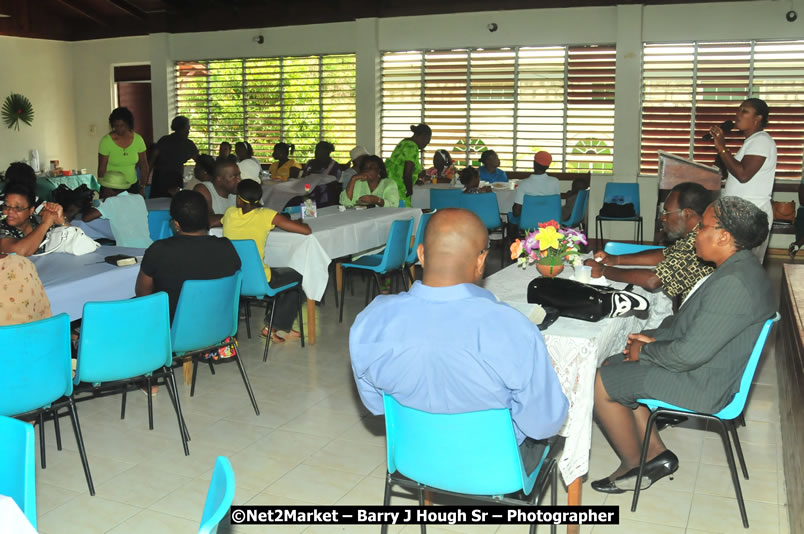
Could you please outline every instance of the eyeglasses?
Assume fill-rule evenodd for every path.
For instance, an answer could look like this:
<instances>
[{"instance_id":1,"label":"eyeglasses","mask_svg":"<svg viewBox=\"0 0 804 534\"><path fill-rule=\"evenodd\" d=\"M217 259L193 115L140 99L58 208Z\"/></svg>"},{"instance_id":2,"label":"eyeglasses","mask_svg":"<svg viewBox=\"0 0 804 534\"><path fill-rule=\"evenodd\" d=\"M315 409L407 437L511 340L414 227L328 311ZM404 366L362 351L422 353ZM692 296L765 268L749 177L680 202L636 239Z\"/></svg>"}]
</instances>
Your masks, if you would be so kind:
<instances>
[{"instance_id":1,"label":"eyeglasses","mask_svg":"<svg viewBox=\"0 0 804 534\"><path fill-rule=\"evenodd\" d=\"M12 206L7 204L3 204L0 208L3 211L8 211L17 212L17 213L25 211L31 208L30 206L22 207L24 206Z\"/></svg>"},{"instance_id":2,"label":"eyeglasses","mask_svg":"<svg viewBox=\"0 0 804 534\"><path fill-rule=\"evenodd\" d=\"M662 217L666 217L673 213L680 212L681 212L685 209L682 208L678 208L680 209L670 210L663 210L661 211L661 215Z\"/></svg>"}]
</instances>

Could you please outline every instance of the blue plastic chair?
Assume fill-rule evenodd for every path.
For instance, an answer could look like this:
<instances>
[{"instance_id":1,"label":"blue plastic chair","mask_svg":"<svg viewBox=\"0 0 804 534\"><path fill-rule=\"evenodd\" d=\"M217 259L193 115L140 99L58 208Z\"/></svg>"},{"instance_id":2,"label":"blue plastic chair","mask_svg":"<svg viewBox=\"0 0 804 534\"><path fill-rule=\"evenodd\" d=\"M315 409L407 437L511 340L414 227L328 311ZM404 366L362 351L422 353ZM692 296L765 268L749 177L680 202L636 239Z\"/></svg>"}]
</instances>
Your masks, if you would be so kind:
<instances>
[{"instance_id":1,"label":"blue plastic chair","mask_svg":"<svg viewBox=\"0 0 804 534\"><path fill-rule=\"evenodd\" d=\"M126 395L129 385L145 381L148 400L148 419L149 429L153 430L152 389L153 374L164 377L177 417L185 455L190 455L184 431L180 400L176 387L170 338L169 302L166 292L158 292L148 296L124 300L104 302L90 302L84 305L82 320L82 329L79 343L73 395L74 400L79 401L95 397L98 393L122 387L121 419L125 417ZM82 392L90 392L91 396L77 397Z\"/></svg>"},{"instance_id":2,"label":"blue plastic chair","mask_svg":"<svg viewBox=\"0 0 804 534\"><path fill-rule=\"evenodd\" d=\"M524 198L519 223L520 230L529 231L538 228L538 223L545 223L554 220L557 222L561 220L561 200L560 195L525 195Z\"/></svg>"},{"instance_id":3,"label":"blue plastic chair","mask_svg":"<svg viewBox=\"0 0 804 534\"><path fill-rule=\"evenodd\" d=\"M410 277L411 285L414 281L413 271L411 270L418 261L418 257L417 253L418 247L423 241L425 229L430 218L436 212L428 212L421 215L417 228L413 244L410 249L407 256L404 269Z\"/></svg>"},{"instance_id":4,"label":"blue plastic chair","mask_svg":"<svg viewBox=\"0 0 804 534\"><path fill-rule=\"evenodd\" d=\"M152 241L155 241L171 237L173 236L173 232L170 226L169 222L171 218L169 210L156 210L148 212L148 219L149 233Z\"/></svg>"},{"instance_id":5,"label":"blue plastic chair","mask_svg":"<svg viewBox=\"0 0 804 534\"><path fill-rule=\"evenodd\" d=\"M35 475L35 455L34 430L31 424L11 418L0 416L0 464L0 494L11 497L35 529L37 525Z\"/></svg>"},{"instance_id":6,"label":"blue plastic chair","mask_svg":"<svg viewBox=\"0 0 804 534\"><path fill-rule=\"evenodd\" d=\"M463 195L463 190L459 188L450 188L446 189L436 188L432 188L430 191L430 209L435 210L447 208L459 208L461 205L461 200Z\"/></svg>"},{"instance_id":7,"label":"blue plastic chair","mask_svg":"<svg viewBox=\"0 0 804 534\"><path fill-rule=\"evenodd\" d=\"M737 392L729 403L717 413L709 414L694 411L655 399L638 399L639 403L648 407L651 411L646 429L641 456L639 473L637 477L631 511L636 511L640 489L652 428L657 417L661 415L669 415L695 418L711 423L722 439L744 527L749 528L747 515L729 438L729 433L733 435L734 444L744 477L749 478L734 420L740 417L745 407L755 373L765 344L772 328L780 318L779 312L765 322L750 355Z\"/></svg>"},{"instance_id":8,"label":"blue plastic chair","mask_svg":"<svg viewBox=\"0 0 804 534\"><path fill-rule=\"evenodd\" d=\"M372 272L376 287L377 294L381 291L380 284L380 276L389 273L398 273L407 290L407 282L402 271L409 253L409 246L411 239L414 219L393 221L383 253L363 256L351 263L342 263L344 276L347 276L351 269L360 269ZM341 290L339 318L342 323L346 282L345 278ZM372 281L369 277L365 304L368 305L370 294L369 288Z\"/></svg>"},{"instance_id":9,"label":"blue plastic chair","mask_svg":"<svg viewBox=\"0 0 804 534\"><path fill-rule=\"evenodd\" d=\"M298 316L302 347L304 347L304 334L302 314L302 295L299 283L295 282L274 289L268 283L263 266L263 261L260 257L256 244L253 240L233 240L231 241L241 260L241 272L242 276L240 297L245 303L247 336L251 338L250 327L250 304L256 302L263 302L266 297L270 300L270 307L266 306L266 318L268 318L268 331L272 332L274 315L276 296L286 291L293 290L297 293L298 305ZM263 361L267 361L271 335L266 336Z\"/></svg>"},{"instance_id":10,"label":"blue plastic chair","mask_svg":"<svg viewBox=\"0 0 804 534\"><path fill-rule=\"evenodd\" d=\"M226 516L233 502L236 488L235 475L229 459L224 456L217 456L203 511L199 530L199 534L217 534L219 524Z\"/></svg>"},{"instance_id":11,"label":"blue plastic chair","mask_svg":"<svg viewBox=\"0 0 804 534\"><path fill-rule=\"evenodd\" d=\"M402 208L406 207L406 204L404 199L401 199L400 198L398 207Z\"/></svg>"},{"instance_id":12,"label":"blue plastic chair","mask_svg":"<svg viewBox=\"0 0 804 534\"><path fill-rule=\"evenodd\" d=\"M70 320L67 314L63 313L53 317L30 323L0 327L0 345L15 356L1 359L0 371L0 415L13 416L22 419L38 418L41 462L42 469L46 467L44 431L44 416L53 414L54 424L58 424L58 409L66 407L69 411L78 448L90 494L94 495L94 488L83 442L77 410L72 397L73 386L70 350ZM55 406L56 401L61 401L59 406Z\"/></svg>"},{"instance_id":13,"label":"blue plastic chair","mask_svg":"<svg viewBox=\"0 0 804 534\"><path fill-rule=\"evenodd\" d=\"M493 191L488 193L470 194L462 194L461 203L460 207L476 214L483 222L490 235L489 236L490 240L500 242L501 260L501 265L505 265L505 255L507 247L505 246L506 238L505 227L501 221L497 196Z\"/></svg>"},{"instance_id":14,"label":"blue plastic chair","mask_svg":"<svg viewBox=\"0 0 804 534\"><path fill-rule=\"evenodd\" d=\"M589 195L589 188L578 192L570 217L566 220L559 221L562 226L573 227L583 227L583 223L587 210Z\"/></svg>"},{"instance_id":15,"label":"blue plastic chair","mask_svg":"<svg viewBox=\"0 0 804 534\"><path fill-rule=\"evenodd\" d=\"M596 227L597 237L603 245L605 242L603 235L603 222L608 221L630 221L635 222L635 233L634 240L640 243L643 241L643 221L640 210L640 205L639 184L635 182L624 183L622 182L608 182L605 187L604 196L604 203L633 203L635 212L635 216L621 218L597 215L596 218Z\"/></svg>"},{"instance_id":16,"label":"blue plastic chair","mask_svg":"<svg viewBox=\"0 0 804 534\"><path fill-rule=\"evenodd\" d=\"M663 246L649 245L644 245L632 243L614 242L609 242L604 245L604 250L607 254L616 255L632 254L648 250L654 250L663 249Z\"/></svg>"},{"instance_id":17,"label":"blue plastic chair","mask_svg":"<svg viewBox=\"0 0 804 534\"><path fill-rule=\"evenodd\" d=\"M387 473L383 506L389 506L391 488L394 483L418 491L419 505L423 505L423 490L430 489L447 494L521 507L526 502L501 496L520 491L531 498L529 504L536 504L549 477L552 489L551 504L556 505L557 480L554 459L548 454L551 449L548 445L538 466L529 474L525 470L517 443L509 409L504 408L454 414L434 414L403 406L391 396L383 393L386 425ZM536 525L531 525L531 532L535 532Z\"/></svg>"},{"instance_id":18,"label":"blue plastic chair","mask_svg":"<svg viewBox=\"0 0 804 534\"><path fill-rule=\"evenodd\" d=\"M198 360L204 354L222 347L233 346L235 354L232 358L236 361L256 414L259 415L259 410L244 366L238 352L236 336L238 321L238 308L241 284L241 271L237 272L231 276L208 280L187 280L183 284L171 326L171 342L174 353L174 365L188 356L192 357L193 369L190 396L194 396L194 391ZM214 374L213 360L209 359L210 370Z\"/></svg>"},{"instance_id":19,"label":"blue plastic chair","mask_svg":"<svg viewBox=\"0 0 804 534\"><path fill-rule=\"evenodd\" d=\"M299 205L295 205L293 206L289 206L285 208L282 212L284 214L289 215L296 214L300 214L301 212L301 206Z\"/></svg>"}]
</instances>

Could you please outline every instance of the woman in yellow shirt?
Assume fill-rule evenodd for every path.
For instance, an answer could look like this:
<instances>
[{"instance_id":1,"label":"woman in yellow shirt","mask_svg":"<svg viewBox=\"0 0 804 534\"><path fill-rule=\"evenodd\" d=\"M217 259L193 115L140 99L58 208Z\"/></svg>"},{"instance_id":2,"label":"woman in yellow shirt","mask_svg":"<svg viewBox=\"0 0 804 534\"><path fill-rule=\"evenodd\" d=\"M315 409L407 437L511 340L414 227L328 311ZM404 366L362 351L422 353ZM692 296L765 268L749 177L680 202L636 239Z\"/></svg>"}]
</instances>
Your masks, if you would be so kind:
<instances>
[{"instance_id":1,"label":"woman in yellow shirt","mask_svg":"<svg viewBox=\"0 0 804 534\"><path fill-rule=\"evenodd\" d=\"M224 237L233 240L251 239L255 242L260 256L263 260L266 277L271 288L278 288L293 282L301 282L302 276L291 268L271 268L264 264L265 246L268 234L276 226L286 231L306 235L311 233L310 227L302 222L294 221L268 208L263 208L260 203L262 196L262 189L259 183L249 180L242 180L237 187L237 205L226 210L222 219ZM281 343L286 340L278 335L277 330L287 331L290 337L299 338L301 333L292 329L296 308L295 298L290 292L284 292L277 295L274 310L273 329L270 334L272 343ZM268 337L268 310L266 309L266 324L261 333L261 337Z\"/></svg>"},{"instance_id":2,"label":"woman in yellow shirt","mask_svg":"<svg viewBox=\"0 0 804 534\"><path fill-rule=\"evenodd\" d=\"M276 161L270 165L269 170L272 180L286 181L290 178L297 178L300 174L303 166L289 156L294 154L295 145L280 142L275 145L272 156Z\"/></svg>"}]
</instances>

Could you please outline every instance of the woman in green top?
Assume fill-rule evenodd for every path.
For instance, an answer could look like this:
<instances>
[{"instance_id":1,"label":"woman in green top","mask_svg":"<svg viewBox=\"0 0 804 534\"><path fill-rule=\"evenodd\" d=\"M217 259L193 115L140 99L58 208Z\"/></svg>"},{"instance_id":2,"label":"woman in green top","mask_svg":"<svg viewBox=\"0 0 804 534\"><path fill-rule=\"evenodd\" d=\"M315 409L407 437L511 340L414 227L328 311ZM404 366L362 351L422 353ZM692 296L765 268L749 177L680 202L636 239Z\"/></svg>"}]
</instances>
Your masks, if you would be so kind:
<instances>
[{"instance_id":1,"label":"woman in green top","mask_svg":"<svg viewBox=\"0 0 804 534\"><path fill-rule=\"evenodd\" d=\"M107 171L119 171L125 176L128 183L132 186L129 191L135 193L144 192L149 176L149 169L146 154L146 148L143 138L133 130L134 126L134 117L130 110L124 107L120 107L113 110L109 117L109 121L112 131L101 139L99 146L98 165L98 178L102 178ZM140 172L139 183L136 171L138 165Z\"/></svg>"},{"instance_id":2,"label":"woman in green top","mask_svg":"<svg viewBox=\"0 0 804 534\"><path fill-rule=\"evenodd\" d=\"M431 128L425 124L409 127L414 134L409 138L403 139L395 148L391 156L385 163L389 178L394 181L397 185L400 198L404 199L407 207L411 206L411 199L413 183L418 177L422 170L420 160L420 153L430 142L432 133Z\"/></svg>"},{"instance_id":3,"label":"woman in green top","mask_svg":"<svg viewBox=\"0 0 804 534\"><path fill-rule=\"evenodd\" d=\"M387 178L386 170L381 158L375 155L364 156L359 170L360 172L351 178L345 190L340 193L340 204L346 206L352 206L356 204L395 208L399 206L399 195L397 184Z\"/></svg>"}]
</instances>

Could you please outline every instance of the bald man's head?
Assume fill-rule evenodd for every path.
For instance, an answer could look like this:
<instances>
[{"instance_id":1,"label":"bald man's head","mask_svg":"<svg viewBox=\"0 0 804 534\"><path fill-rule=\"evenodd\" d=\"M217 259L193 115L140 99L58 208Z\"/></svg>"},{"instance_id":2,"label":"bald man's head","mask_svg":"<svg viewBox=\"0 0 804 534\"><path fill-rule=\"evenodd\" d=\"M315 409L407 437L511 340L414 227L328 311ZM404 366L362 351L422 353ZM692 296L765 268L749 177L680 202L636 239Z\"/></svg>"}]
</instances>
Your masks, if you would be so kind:
<instances>
[{"instance_id":1,"label":"bald man's head","mask_svg":"<svg viewBox=\"0 0 804 534\"><path fill-rule=\"evenodd\" d=\"M482 279L488 244L488 233L482 221L470 211L459 209L443 209L435 213L430 219L425 230L424 239L417 252L423 268L423 284L438 287L467 283L476 283Z\"/></svg>"}]
</instances>

